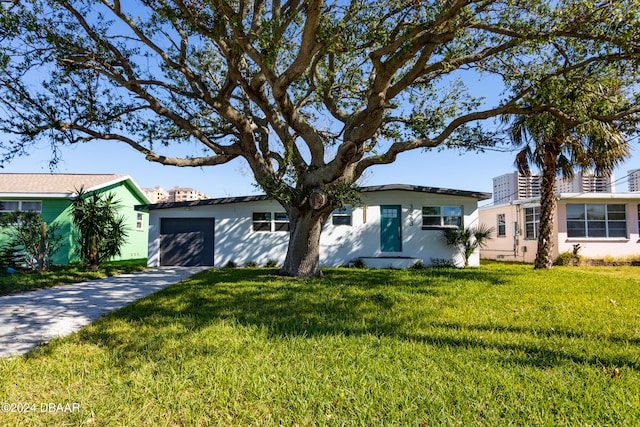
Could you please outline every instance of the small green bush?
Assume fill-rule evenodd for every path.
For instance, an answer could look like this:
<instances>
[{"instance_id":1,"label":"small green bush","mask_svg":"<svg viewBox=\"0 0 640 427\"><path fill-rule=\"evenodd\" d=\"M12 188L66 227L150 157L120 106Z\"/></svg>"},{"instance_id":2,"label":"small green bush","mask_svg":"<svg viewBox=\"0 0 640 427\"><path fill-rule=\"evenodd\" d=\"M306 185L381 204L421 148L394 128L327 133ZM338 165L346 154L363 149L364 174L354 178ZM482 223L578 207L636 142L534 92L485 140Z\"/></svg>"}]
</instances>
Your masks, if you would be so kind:
<instances>
[{"instance_id":1,"label":"small green bush","mask_svg":"<svg viewBox=\"0 0 640 427\"><path fill-rule=\"evenodd\" d=\"M453 261L449 259L431 258L431 267L438 268L455 268L457 267Z\"/></svg>"},{"instance_id":2,"label":"small green bush","mask_svg":"<svg viewBox=\"0 0 640 427\"><path fill-rule=\"evenodd\" d=\"M269 268L273 268L278 267L278 262L272 259L268 259L265 264L265 267Z\"/></svg>"},{"instance_id":3,"label":"small green bush","mask_svg":"<svg viewBox=\"0 0 640 427\"><path fill-rule=\"evenodd\" d=\"M354 268L357 268L362 269L367 268L367 266L365 262L360 258L358 258L354 260L349 264Z\"/></svg>"},{"instance_id":4,"label":"small green bush","mask_svg":"<svg viewBox=\"0 0 640 427\"><path fill-rule=\"evenodd\" d=\"M574 254L573 252L563 252L558 255L553 265L561 266L574 265L579 265L582 261L582 256Z\"/></svg>"},{"instance_id":5,"label":"small green bush","mask_svg":"<svg viewBox=\"0 0 640 427\"><path fill-rule=\"evenodd\" d=\"M230 261L229 260L225 266L225 268L237 268L237 263L235 261L231 260Z\"/></svg>"},{"instance_id":6,"label":"small green bush","mask_svg":"<svg viewBox=\"0 0 640 427\"><path fill-rule=\"evenodd\" d=\"M417 262L413 264L410 268L418 270L425 269L426 267L422 260L418 260Z\"/></svg>"},{"instance_id":7,"label":"small green bush","mask_svg":"<svg viewBox=\"0 0 640 427\"><path fill-rule=\"evenodd\" d=\"M255 268L259 265L254 261L249 261L245 264L245 268Z\"/></svg>"}]
</instances>

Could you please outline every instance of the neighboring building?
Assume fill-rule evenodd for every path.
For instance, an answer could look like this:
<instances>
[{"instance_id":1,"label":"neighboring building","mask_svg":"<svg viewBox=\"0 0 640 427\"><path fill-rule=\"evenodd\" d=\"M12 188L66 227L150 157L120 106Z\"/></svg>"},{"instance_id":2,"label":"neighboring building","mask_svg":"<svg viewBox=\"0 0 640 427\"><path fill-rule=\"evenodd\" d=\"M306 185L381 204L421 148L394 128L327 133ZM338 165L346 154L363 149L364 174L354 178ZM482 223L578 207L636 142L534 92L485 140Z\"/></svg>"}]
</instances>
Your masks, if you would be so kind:
<instances>
[{"instance_id":1,"label":"neighboring building","mask_svg":"<svg viewBox=\"0 0 640 427\"><path fill-rule=\"evenodd\" d=\"M629 181L628 188L629 192L640 192L640 169L636 169L628 171L628 177Z\"/></svg>"},{"instance_id":2,"label":"neighboring building","mask_svg":"<svg viewBox=\"0 0 640 427\"><path fill-rule=\"evenodd\" d=\"M124 216L128 229L128 238L122 249L122 254L118 259L135 259L147 257L148 215L143 212L135 211L133 206L150 202L140 188L128 175L96 174L34 174L0 173L0 204L3 212L14 211L35 211L41 213L44 222L57 224L64 238L63 247L53 256L52 264L65 264L79 261L77 244L74 237L74 229L72 224L70 203L72 199L81 188L87 192L114 193L121 206L120 214Z\"/></svg>"},{"instance_id":3,"label":"neighboring building","mask_svg":"<svg viewBox=\"0 0 640 427\"><path fill-rule=\"evenodd\" d=\"M608 176L604 175L597 175L592 172L587 172L580 174L576 174L572 180L565 180L561 178L556 179L556 193L572 193L595 192L611 193L615 191L613 174Z\"/></svg>"},{"instance_id":4,"label":"neighboring building","mask_svg":"<svg viewBox=\"0 0 640 427\"><path fill-rule=\"evenodd\" d=\"M507 203L517 200L541 197L540 188L542 179L542 175L539 173L528 176L520 174L516 171L493 178L493 203L496 205ZM565 180L562 178L556 178L556 193L606 192L614 192L613 175L607 176L597 175L592 172L585 172L577 175L571 180Z\"/></svg>"},{"instance_id":5,"label":"neighboring building","mask_svg":"<svg viewBox=\"0 0 640 427\"><path fill-rule=\"evenodd\" d=\"M176 202L199 200L203 200L209 197L205 194L192 188L188 188L176 186L166 192L162 187L158 186L152 189L150 188L144 188L143 190L148 199L153 203Z\"/></svg>"},{"instance_id":6,"label":"neighboring building","mask_svg":"<svg viewBox=\"0 0 640 427\"><path fill-rule=\"evenodd\" d=\"M151 203L158 203L169 199L169 193L165 191L162 187L158 186L152 188L143 188L144 193Z\"/></svg>"},{"instance_id":7,"label":"neighboring building","mask_svg":"<svg viewBox=\"0 0 640 427\"><path fill-rule=\"evenodd\" d=\"M199 200L204 200L209 197L205 194L192 188L179 187L177 186L169 190L169 196L167 199L168 202L181 202Z\"/></svg>"},{"instance_id":8,"label":"neighboring building","mask_svg":"<svg viewBox=\"0 0 640 427\"><path fill-rule=\"evenodd\" d=\"M632 193L609 193L594 192L590 193L559 193L554 220L554 259L560 253L573 251L574 245L580 245L579 254L587 257L598 258L607 256L620 257L640 255L639 215L640 211L640 194ZM535 261L540 214L540 198L518 200L511 203L479 209L480 224L496 228L497 232L481 251L482 258L504 260L531 262Z\"/></svg>"},{"instance_id":9,"label":"neighboring building","mask_svg":"<svg viewBox=\"0 0 640 427\"><path fill-rule=\"evenodd\" d=\"M493 196L494 204L498 204L507 203L514 200L523 199L540 196L540 186L541 174L532 174L528 176L520 174L516 172L506 174L493 178Z\"/></svg>"},{"instance_id":10,"label":"neighboring building","mask_svg":"<svg viewBox=\"0 0 640 427\"><path fill-rule=\"evenodd\" d=\"M428 266L435 260L449 259L461 267L465 261L457 251L445 245L441 230L446 227L467 226L477 223L478 215L477 205L479 200L488 200L492 195L485 193L405 185L384 185L361 188L361 205L344 207L335 211L323 228L320 245L320 261L323 266L343 266L361 257L368 265L397 266L396 262L421 261ZM289 220L285 211L279 203L267 196L255 196L220 198L198 201L137 206L140 211L149 212L149 265L200 265L223 266L232 261L239 265L252 261L262 265L270 258L282 264L286 254L289 235ZM470 265L479 265L479 252L470 258Z\"/></svg>"}]
</instances>

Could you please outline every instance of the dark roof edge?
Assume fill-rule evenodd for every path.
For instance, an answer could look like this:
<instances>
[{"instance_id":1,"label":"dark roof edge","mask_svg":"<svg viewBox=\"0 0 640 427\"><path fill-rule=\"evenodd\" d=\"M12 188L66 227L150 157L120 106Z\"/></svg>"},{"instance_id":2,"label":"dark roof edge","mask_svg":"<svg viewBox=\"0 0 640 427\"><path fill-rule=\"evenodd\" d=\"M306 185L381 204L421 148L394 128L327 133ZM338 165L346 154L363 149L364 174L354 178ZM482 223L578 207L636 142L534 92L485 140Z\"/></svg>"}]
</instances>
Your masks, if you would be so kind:
<instances>
[{"instance_id":1,"label":"dark roof edge","mask_svg":"<svg viewBox=\"0 0 640 427\"><path fill-rule=\"evenodd\" d=\"M392 191L409 191L436 194L475 198L480 201L490 199L493 195L489 193L433 187L420 186L401 184L390 184L386 185L366 186L360 188L361 192ZM230 197L178 202L161 203L135 206L135 210L142 211L186 207L213 205L248 202L270 200L272 197L265 195L254 195L250 196Z\"/></svg>"},{"instance_id":2,"label":"dark roof edge","mask_svg":"<svg viewBox=\"0 0 640 427\"><path fill-rule=\"evenodd\" d=\"M392 190L422 192L436 194L440 194L475 198L481 201L490 199L493 195L489 193L473 191L460 190L445 188L424 186L420 186L404 184L388 184L386 185L366 186L361 188L361 192L390 191Z\"/></svg>"},{"instance_id":3,"label":"dark roof edge","mask_svg":"<svg viewBox=\"0 0 640 427\"><path fill-rule=\"evenodd\" d=\"M224 204L237 203L259 201L270 200L271 197L264 195L255 195L251 196L229 197L189 201L179 202L169 202L135 206L135 210L142 211L161 209L199 206Z\"/></svg>"}]
</instances>

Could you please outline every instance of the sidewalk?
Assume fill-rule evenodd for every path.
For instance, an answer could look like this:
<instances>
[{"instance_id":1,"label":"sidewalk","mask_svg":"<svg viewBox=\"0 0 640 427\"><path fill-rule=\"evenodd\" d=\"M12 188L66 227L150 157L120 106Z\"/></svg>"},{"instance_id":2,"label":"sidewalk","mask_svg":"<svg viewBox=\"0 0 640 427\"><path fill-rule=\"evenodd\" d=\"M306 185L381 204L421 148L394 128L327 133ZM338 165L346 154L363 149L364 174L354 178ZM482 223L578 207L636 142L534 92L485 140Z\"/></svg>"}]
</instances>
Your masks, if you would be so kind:
<instances>
[{"instance_id":1,"label":"sidewalk","mask_svg":"<svg viewBox=\"0 0 640 427\"><path fill-rule=\"evenodd\" d=\"M110 312L206 269L206 267L162 267L139 272L84 282L0 297L0 357L23 354L41 344L58 337L69 335Z\"/></svg>"}]
</instances>

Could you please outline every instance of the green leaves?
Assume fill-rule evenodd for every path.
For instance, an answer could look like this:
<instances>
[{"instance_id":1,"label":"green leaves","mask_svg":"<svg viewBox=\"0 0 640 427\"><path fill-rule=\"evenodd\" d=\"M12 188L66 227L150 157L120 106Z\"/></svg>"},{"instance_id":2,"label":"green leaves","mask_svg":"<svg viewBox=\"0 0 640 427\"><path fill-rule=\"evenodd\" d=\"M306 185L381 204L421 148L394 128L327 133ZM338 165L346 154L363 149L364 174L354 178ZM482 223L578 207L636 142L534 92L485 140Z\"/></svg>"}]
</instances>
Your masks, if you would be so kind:
<instances>
[{"instance_id":1,"label":"green leaves","mask_svg":"<svg viewBox=\"0 0 640 427\"><path fill-rule=\"evenodd\" d=\"M79 232L78 239L81 257L88 267L95 269L104 261L115 256L120 255L122 246L128 237L124 217L119 215L120 205L113 193L102 194L98 193L86 193L82 188L77 191L77 195L72 201L72 215L73 221Z\"/></svg>"},{"instance_id":2,"label":"green leaves","mask_svg":"<svg viewBox=\"0 0 640 427\"><path fill-rule=\"evenodd\" d=\"M448 246L458 249L464 258L466 268L468 266L468 262L470 257L476 249L485 245L487 240L490 239L494 231L494 227L488 227L484 225L478 225L480 226L443 228L442 235L445 242Z\"/></svg>"},{"instance_id":3,"label":"green leaves","mask_svg":"<svg viewBox=\"0 0 640 427\"><path fill-rule=\"evenodd\" d=\"M0 214L0 227L2 234L6 235L9 239L6 246L16 252L25 257L25 263L29 268L36 269L41 273L49 267L50 258L61 248L63 237L59 232L59 225L56 223L47 224L42 222L42 216L40 213L28 211L15 211L13 212Z\"/></svg>"}]
</instances>

